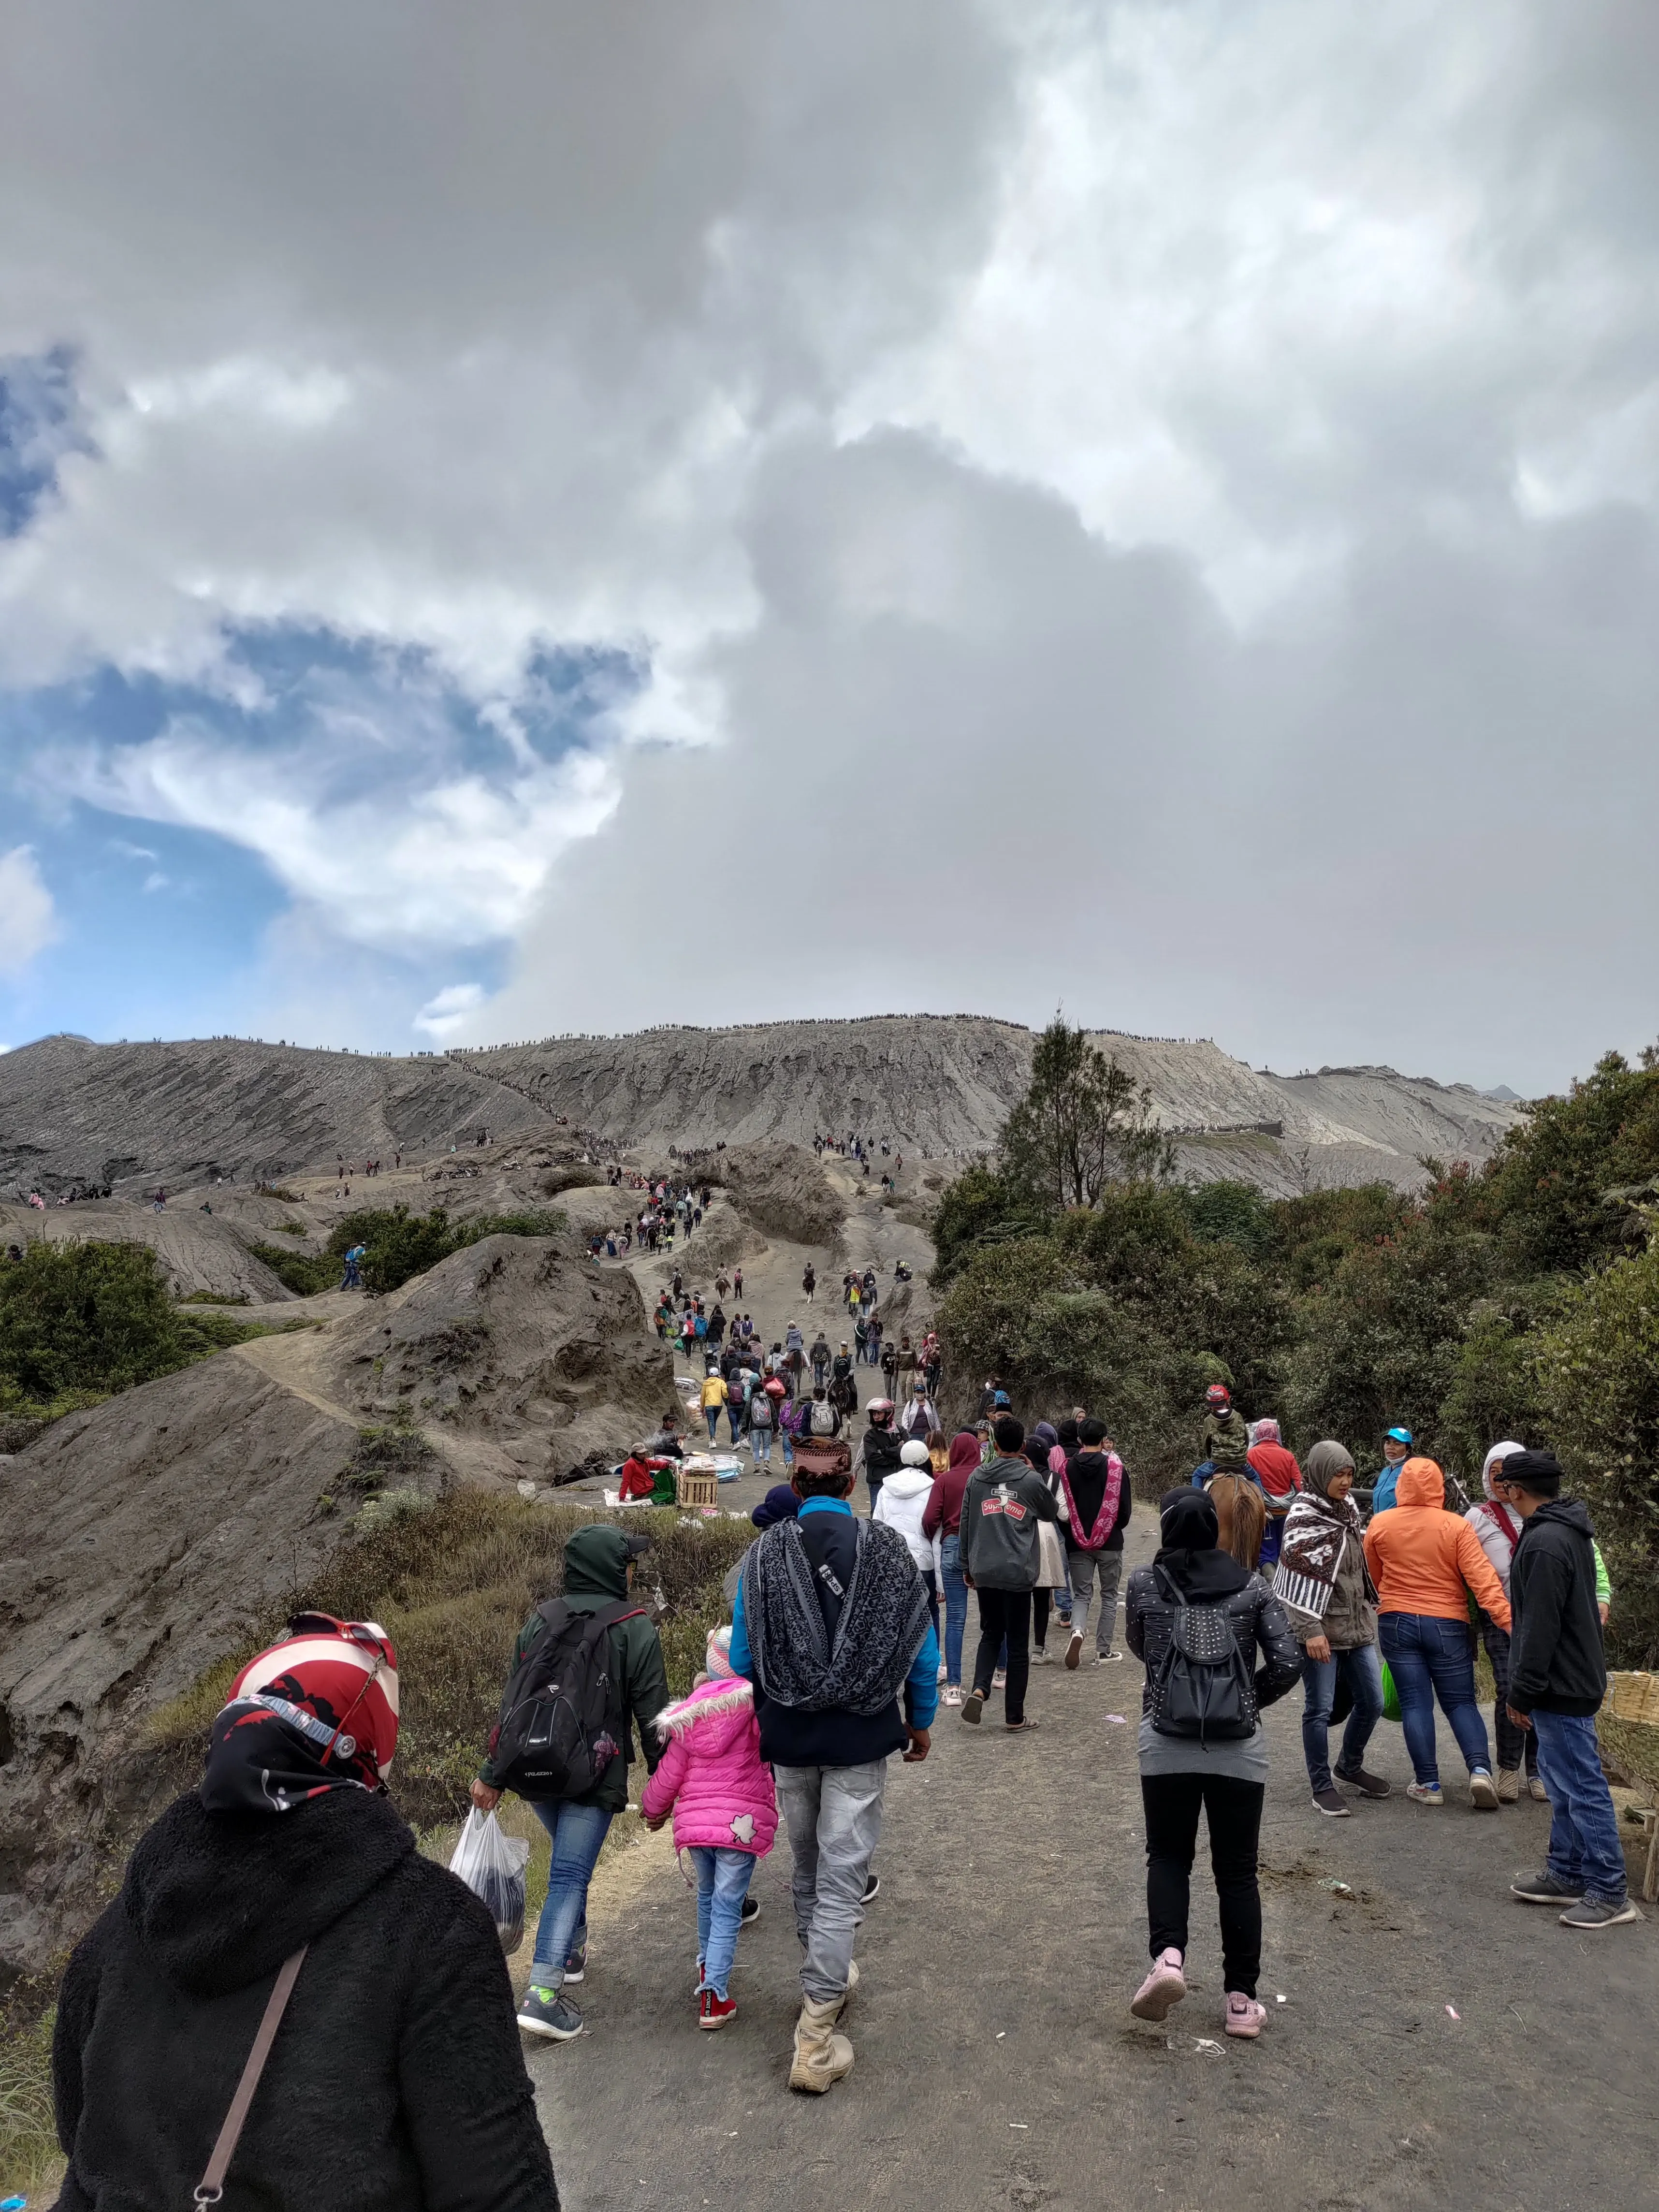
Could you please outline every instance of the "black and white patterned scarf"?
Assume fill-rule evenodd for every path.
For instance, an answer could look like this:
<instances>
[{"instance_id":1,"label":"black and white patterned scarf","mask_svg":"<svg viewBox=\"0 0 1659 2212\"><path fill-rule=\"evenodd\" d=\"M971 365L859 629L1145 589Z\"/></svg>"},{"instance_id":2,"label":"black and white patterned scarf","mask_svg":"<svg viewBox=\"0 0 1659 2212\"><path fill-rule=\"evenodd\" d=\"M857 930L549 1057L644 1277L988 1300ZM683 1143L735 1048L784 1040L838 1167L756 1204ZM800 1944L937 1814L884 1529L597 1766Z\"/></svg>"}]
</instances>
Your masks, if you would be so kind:
<instances>
[{"instance_id":1,"label":"black and white patterned scarf","mask_svg":"<svg viewBox=\"0 0 1659 2212\"><path fill-rule=\"evenodd\" d=\"M1283 1603L1317 1620L1322 1620L1328 1608L1346 1546L1362 1541L1362 1525L1357 1507L1350 1498L1338 1501L1311 1489L1297 1496L1284 1524L1274 1592Z\"/></svg>"},{"instance_id":2,"label":"black and white patterned scarf","mask_svg":"<svg viewBox=\"0 0 1659 2212\"><path fill-rule=\"evenodd\" d=\"M757 1684L768 1699L808 1712L837 1709L870 1717L896 1699L928 1631L929 1617L925 1589L902 1534L883 1523L857 1521L855 1563L831 1640L799 1520L791 1519L768 1528L747 1554L742 1584L745 1626Z\"/></svg>"}]
</instances>

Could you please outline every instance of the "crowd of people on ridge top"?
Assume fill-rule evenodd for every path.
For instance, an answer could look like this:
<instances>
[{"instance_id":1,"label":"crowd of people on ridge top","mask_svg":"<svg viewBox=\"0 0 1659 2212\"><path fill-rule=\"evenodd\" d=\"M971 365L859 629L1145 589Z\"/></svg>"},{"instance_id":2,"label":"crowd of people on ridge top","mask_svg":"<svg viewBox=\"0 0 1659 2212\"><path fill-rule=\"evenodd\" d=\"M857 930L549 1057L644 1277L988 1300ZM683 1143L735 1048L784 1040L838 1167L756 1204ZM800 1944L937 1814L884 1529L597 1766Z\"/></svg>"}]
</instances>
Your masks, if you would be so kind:
<instances>
[{"instance_id":1,"label":"crowd of people on ridge top","mask_svg":"<svg viewBox=\"0 0 1659 2212\"><path fill-rule=\"evenodd\" d=\"M641 1813L653 1829L666 1826L696 1872L696 2027L718 2032L736 2018L733 1973L755 1865L787 1834L801 1967L789 2087L823 2094L851 2069L855 1935L881 1884L873 1872L890 1759L927 1759L940 1703L977 1728L1000 1691L1007 1735L1038 1729L1024 1706L1031 1665L1081 1666L1113 1667L1131 1481L1103 1421L1082 1409L1027 1427L993 1377L972 1425L947 1437L873 1402L855 1455L832 1428L799 1438L793 1474L753 1509L757 1535L727 1582L732 1607L688 1695L670 1698L660 1638L634 1577L650 1539L600 1522L568 1540L562 1593L526 1620L472 1798L481 1819L515 1789L549 1832L552 1856L527 1989L515 2006L492 1911L448 1871L423 1858L384 1792L398 1738L397 1655L380 1626L307 1614L241 1671L214 1724L204 1780L167 1810L134 1850L121 1893L75 1951L62 1986L53 2046L58 2125L70 2164L60 2204L185 2201L235 2092L262 2018L289 2005L267 2087L246 2111L232 2172L273 2202L366 2212L460 2204L556 2209L557 2194L514 2028L556 2043L583 2030L571 1993L592 1970L586 1919L589 1876L641 1755ZM1578 1932L1639 1920L1595 1744L1608 1592L1588 1516L1550 1451L1499 1441L1486 1456L1480 1500L1450 1511L1443 1470L1391 1428L1364 1516L1348 1448L1322 1439L1297 1462L1270 1419L1247 1425L1219 1384L1208 1392L1200 1468L1158 1501L1158 1548L1121 1591L1124 1644L1145 1668L1138 1746L1147 1858L1148 1971L1127 2006L1156 2022L1185 1997L1190 1880L1202 1811L1219 1905L1225 2033L1250 2041L1263 2030L1256 1848L1269 1760L1261 1709L1303 1685L1302 1746L1313 1807L1334 1818L1393 1794L1364 1761L1391 1684L1415 1777L1406 1794L1418 1809L1443 1807L1432 1713L1438 1699L1468 1771L1468 1804L1489 1815L1524 1790L1552 1808L1547 1865L1510 1887ZM1237 1515L1255 1492L1268 1535L1257 1568L1222 1547L1222 1501ZM1497 1769L1475 1693L1474 1607L1497 1686ZM348 2081L352 2124L323 2125ZM669 1422L647 1457L684 1449ZM968 1594L977 1598L977 1645L966 1648Z\"/></svg>"}]
</instances>

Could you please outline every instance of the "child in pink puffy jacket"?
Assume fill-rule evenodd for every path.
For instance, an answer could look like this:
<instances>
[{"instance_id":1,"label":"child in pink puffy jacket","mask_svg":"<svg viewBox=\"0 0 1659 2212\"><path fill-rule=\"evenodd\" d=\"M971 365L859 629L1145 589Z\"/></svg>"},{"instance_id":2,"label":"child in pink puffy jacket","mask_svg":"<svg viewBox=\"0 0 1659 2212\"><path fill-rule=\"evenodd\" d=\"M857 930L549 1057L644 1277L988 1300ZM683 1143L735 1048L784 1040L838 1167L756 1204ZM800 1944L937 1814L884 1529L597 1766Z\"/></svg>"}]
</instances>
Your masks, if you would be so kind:
<instances>
[{"instance_id":1,"label":"child in pink puffy jacket","mask_svg":"<svg viewBox=\"0 0 1659 2212\"><path fill-rule=\"evenodd\" d=\"M651 1724L665 1749L644 1791L641 1808L648 1827L659 1830L672 1812L675 1848L690 1851L697 1881L700 2028L717 2031L735 2017L737 2008L727 1990L744 1904L757 1860L773 1847L778 1818L772 1769L761 1759L751 1684L733 1674L729 1657L731 1628L713 1631L707 1644L708 1669L685 1698L670 1705Z\"/></svg>"}]
</instances>

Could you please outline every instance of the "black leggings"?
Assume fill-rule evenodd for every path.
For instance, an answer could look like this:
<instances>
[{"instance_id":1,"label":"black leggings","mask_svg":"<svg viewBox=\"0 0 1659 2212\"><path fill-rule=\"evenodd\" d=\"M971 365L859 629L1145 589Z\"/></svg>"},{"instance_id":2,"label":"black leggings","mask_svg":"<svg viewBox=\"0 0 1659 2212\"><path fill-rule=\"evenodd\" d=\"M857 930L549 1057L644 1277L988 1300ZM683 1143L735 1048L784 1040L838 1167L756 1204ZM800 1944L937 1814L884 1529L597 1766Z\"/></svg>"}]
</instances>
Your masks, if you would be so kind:
<instances>
[{"instance_id":1,"label":"black leggings","mask_svg":"<svg viewBox=\"0 0 1659 2212\"><path fill-rule=\"evenodd\" d=\"M1171 1946L1185 1954L1188 1946L1190 1875L1194 1856L1200 1805L1207 1815L1212 1871L1218 1898L1225 1990L1255 1996L1260 1969L1261 1911L1256 1870L1258 1838L1265 1785L1233 1777L1184 1772L1141 1777L1148 1861L1147 1885L1150 1950L1154 1958Z\"/></svg>"}]
</instances>

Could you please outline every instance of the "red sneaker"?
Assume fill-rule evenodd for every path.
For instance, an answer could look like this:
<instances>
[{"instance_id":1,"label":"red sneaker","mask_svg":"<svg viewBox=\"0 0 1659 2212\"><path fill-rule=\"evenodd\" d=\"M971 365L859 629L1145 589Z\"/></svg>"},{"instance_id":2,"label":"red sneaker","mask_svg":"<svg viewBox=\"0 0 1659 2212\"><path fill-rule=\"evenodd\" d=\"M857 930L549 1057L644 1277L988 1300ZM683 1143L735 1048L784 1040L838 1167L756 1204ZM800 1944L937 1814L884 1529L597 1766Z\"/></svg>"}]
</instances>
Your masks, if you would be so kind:
<instances>
[{"instance_id":1,"label":"red sneaker","mask_svg":"<svg viewBox=\"0 0 1659 2212\"><path fill-rule=\"evenodd\" d=\"M703 2030L716 2031L723 2028L735 2019L738 2008L734 1999L720 1997L711 1986L704 1986L700 1994L699 2005L699 2027Z\"/></svg>"}]
</instances>

